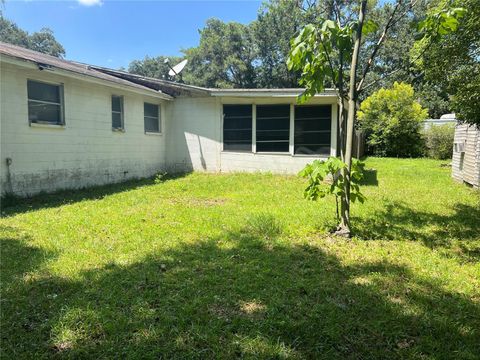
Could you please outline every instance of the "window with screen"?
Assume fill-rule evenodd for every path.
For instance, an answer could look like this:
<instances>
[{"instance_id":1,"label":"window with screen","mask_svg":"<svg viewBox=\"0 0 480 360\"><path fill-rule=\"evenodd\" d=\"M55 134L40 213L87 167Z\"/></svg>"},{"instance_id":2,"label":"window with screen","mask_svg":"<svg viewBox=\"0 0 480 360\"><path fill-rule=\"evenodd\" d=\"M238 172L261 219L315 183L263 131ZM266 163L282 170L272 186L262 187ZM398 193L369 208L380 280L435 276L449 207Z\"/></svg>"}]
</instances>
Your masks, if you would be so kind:
<instances>
[{"instance_id":1,"label":"window with screen","mask_svg":"<svg viewBox=\"0 0 480 360\"><path fill-rule=\"evenodd\" d=\"M147 103L144 103L144 122L145 132L150 132L159 133L161 132L160 115L160 109L159 105Z\"/></svg>"},{"instance_id":2,"label":"window with screen","mask_svg":"<svg viewBox=\"0 0 480 360\"><path fill-rule=\"evenodd\" d=\"M64 123L63 115L62 98L62 85L58 85L29 80L27 82L28 104L28 114L30 123L39 123L61 125Z\"/></svg>"},{"instance_id":3,"label":"window with screen","mask_svg":"<svg viewBox=\"0 0 480 360\"><path fill-rule=\"evenodd\" d=\"M117 130L122 130L124 127L124 121L123 102L123 98L122 96L118 96L112 95L112 129Z\"/></svg>"},{"instance_id":4,"label":"window with screen","mask_svg":"<svg viewBox=\"0 0 480 360\"><path fill-rule=\"evenodd\" d=\"M289 152L289 147L290 109L290 105L257 105L256 110L256 152Z\"/></svg>"},{"instance_id":5,"label":"window with screen","mask_svg":"<svg viewBox=\"0 0 480 360\"><path fill-rule=\"evenodd\" d=\"M252 105L223 105L223 142L224 144L223 149L226 151L252 151Z\"/></svg>"},{"instance_id":6,"label":"window with screen","mask_svg":"<svg viewBox=\"0 0 480 360\"><path fill-rule=\"evenodd\" d=\"M331 135L331 105L313 105L311 106L296 106L295 109L294 153L297 154L327 155L330 153Z\"/></svg>"}]
</instances>

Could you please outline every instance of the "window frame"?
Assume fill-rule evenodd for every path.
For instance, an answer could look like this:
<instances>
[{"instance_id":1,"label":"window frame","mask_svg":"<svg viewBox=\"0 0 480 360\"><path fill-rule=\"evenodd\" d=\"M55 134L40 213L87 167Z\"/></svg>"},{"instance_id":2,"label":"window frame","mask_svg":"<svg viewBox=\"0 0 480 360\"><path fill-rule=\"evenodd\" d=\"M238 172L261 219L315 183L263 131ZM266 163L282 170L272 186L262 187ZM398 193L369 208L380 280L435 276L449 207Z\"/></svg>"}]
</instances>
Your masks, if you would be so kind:
<instances>
[{"instance_id":1,"label":"window frame","mask_svg":"<svg viewBox=\"0 0 480 360\"><path fill-rule=\"evenodd\" d=\"M332 150L332 138L334 135L334 131L332 131L332 120L334 115L333 108L330 104L315 104L297 105L297 104L293 106L293 139L292 144L293 148L292 151L292 155L297 156L331 156ZM320 120L328 120L328 129L320 130L302 130L304 131L297 130L297 121L301 121L318 120L314 117L315 118L304 118L298 117L297 119L296 112L297 108L314 108L317 107L323 107L328 108L329 116L324 118L321 116L317 119ZM296 139L299 134L309 134L307 133L314 134L312 133L323 134L329 134L329 144L302 144L305 145L324 145L328 150L324 153L320 152L316 153L297 153L296 150L297 144Z\"/></svg>"},{"instance_id":2,"label":"window frame","mask_svg":"<svg viewBox=\"0 0 480 360\"><path fill-rule=\"evenodd\" d=\"M222 151L226 152L235 153L252 153L254 149L253 139L254 125L254 105L250 104L230 104L226 103L222 105L222 116L221 114L222 122ZM250 117L251 125L250 129L240 129L243 130L250 130L250 150L226 149L225 146L225 106L243 106L251 108L251 113ZM230 128L226 131L231 130ZM245 116L240 116L243 117Z\"/></svg>"},{"instance_id":3,"label":"window frame","mask_svg":"<svg viewBox=\"0 0 480 360\"><path fill-rule=\"evenodd\" d=\"M297 157L326 158L329 156L337 156L338 152L337 148L338 138L337 120L338 114L338 102L321 100L308 104L300 105L290 100L284 101L251 101L229 101L229 99L222 99L218 113L220 126L221 152L230 153L246 154L250 153L254 155L288 155L292 157ZM328 121L329 125L330 139L329 148L328 152L315 154L303 154L295 153L295 106L326 106L330 107L330 117ZM257 151L257 141L256 137L257 127L257 106L264 106L279 105L290 106L289 121L289 144L288 151L281 152L271 151ZM252 151L229 150L225 149L224 136L223 105L248 105L252 106Z\"/></svg>"},{"instance_id":4,"label":"window frame","mask_svg":"<svg viewBox=\"0 0 480 360\"><path fill-rule=\"evenodd\" d=\"M162 125L161 120L162 116L161 111L162 113L162 108L161 104L156 103L152 103L145 101L143 103L144 112L143 116L144 120L144 133L147 135L152 134L157 135L162 134ZM158 131L147 131L145 124L145 118L156 119L157 119L158 125ZM145 104L156 106L158 110L158 117L147 116L145 113Z\"/></svg>"},{"instance_id":5,"label":"window frame","mask_svg":"<svg viewBox=\"0 0 480 360\"><path fill-rule=\"evenodd\" d=\"M290 150L291 136L291 103L275 103L273 104L255 104L255 149L255 153L262 154L279 154L284 155L291 154ZM268 116L263 118L273 120L278 119L288 119L288 129L282 130L258 130L258 107L275 107L275 106L288 108L287 116L283 117L273 116ZM287 140L258 140L258 131L284 131L288 132L288 136ZM275 151L271 150L263 151L258 151L258 142L263 143L286 143L287 147L285 151Z\"/></svg>"},{"instance_id":6,"label":"window frame","mask_svg":"<svg viewBox=\"0 0 480 360\"><path fill-rule=\"evenodd\" d=\"M124 116L125 118L124 111L124 97L125 96L121 95L112 94L111 97L111 115L112 117L111 121L112 127L112 131L124 132L125 130L125 121ZM120 114L120 119L121 123L120 127L114 127L113 124L113 114L115 113ZM120 112L118 111L113 110L113 97L121 99L120 100Z\"/></svg>"},{"instance_id":7,"label":"window frame","mask_svg":"<svg viewBox=\"0 0 480 360\"><path fill-rule=\"evenodd\" d=\"M64 89L64 83L53 82L42 80L27 78L27 88L26 86L27 94L27 114L29 126L33 124L52 126L64 127L66 123L65 120L65 112ZM30 112L29 108L30 102L41 103L39 104L55 105L60 107L60 122L55 122L42 120L38 121L32 121L30 118ZM28 91L28 86L29 82L37 83L46 85L55 86L59 88L59 103L34 99L30 99Z\"/></svg>"}]
</instances>

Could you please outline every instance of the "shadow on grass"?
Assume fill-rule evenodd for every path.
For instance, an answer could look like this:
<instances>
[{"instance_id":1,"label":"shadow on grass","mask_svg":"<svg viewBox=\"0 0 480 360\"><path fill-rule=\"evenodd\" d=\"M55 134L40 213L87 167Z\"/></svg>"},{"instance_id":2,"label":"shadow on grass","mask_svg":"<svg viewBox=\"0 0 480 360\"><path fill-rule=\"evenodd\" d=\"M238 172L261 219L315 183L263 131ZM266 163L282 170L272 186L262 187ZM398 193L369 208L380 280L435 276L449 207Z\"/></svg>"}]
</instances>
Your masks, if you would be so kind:
<instances>
[{"instance_id":1,"label":"shadow on grass","mask_svg":"<svg viewBox=\"0 0 480 360\"><path fill-rule=\"evenodd\" d=\"M52 193L42 193L32 197L24 198L9 196L3 198L0 204L1 206L2 216L11 216L17 214L45 208L51 208L86 200L98 200L110 195L133 190L146 186L154 185L156 182L156 177L142 179L135 179L124 182L91 187L79 189L65 190ZM177 173L175 174L168 174L161 178L161 182L178 179L187 176L189 173Z\"/></svg>"},{"instance_id":2,"label":"shadow on grass","mask_svg":"<svg viewBox=\"0 0 480 360\"><path fill-rule=\"evenodd\" d=\"M360 185L367 186L378 186L378 182L377 171L376 169L364 169L363 174L363 179L361 180Z\"/></svg>"},{"instance_id":3,"label":"shadow on grass","mask_svg":"<svg viewBox=\"0 0 480 360\"><path fill-rule=\"evenodd\" d=\"M353 222L355 229L355 234L360 238L367 240L407 240L420 241L430 248L443 247L450 247L453 242L460 244L466 260L480 261L480 249L478 249L478 241L480 237L480 202L475 206L458 203L451 208L451 214L447 215L427 212L413 209L404 202L394 201L384 201L382 209L366 219L362 218L355 218Z\"/></svg>"},{"instance_id":4,"label":"shadow on grass","mask_svg":"<svg viewBox=\"0 0 480 360\"><path fill-rule=\"evenodd\" d=\"M136 263L128 265L111 264L81 273L77 280L48 276L27 280L18 279L5 288L2 298L2 358L43 358L52 356L74 358L140 358L144 359L173 358L304 358L379 359L403 357L410 358L475 358L480 352L480 316L479 305L463 295L446 291L440 285L418 277L402 266L385 262L350 266L344 265L334 256L312 245L294 246L278 241L281 226L269 225L267 237L258 233L255 219L242 226L225 232L220 236L182 245L168 251L156 253ZM8 264L23 272L42 265L38 259L49 260L53 254L39 254L19 240L5 240L6 254L26 254Z\"/></svg>"}]
</instances>

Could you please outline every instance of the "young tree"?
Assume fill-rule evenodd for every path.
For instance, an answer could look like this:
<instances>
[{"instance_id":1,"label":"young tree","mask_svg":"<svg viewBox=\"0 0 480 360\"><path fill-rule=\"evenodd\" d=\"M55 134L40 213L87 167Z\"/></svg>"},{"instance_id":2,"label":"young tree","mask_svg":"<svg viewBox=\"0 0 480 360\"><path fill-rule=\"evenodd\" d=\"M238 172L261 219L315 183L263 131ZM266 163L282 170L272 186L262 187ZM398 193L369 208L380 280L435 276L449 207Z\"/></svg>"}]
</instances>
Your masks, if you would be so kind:
<instances>
[{"instance_id":1,"label":"young tree","mask_svg":"<svg viewBox=\"0 0 480 360\"><path fill-rule=\"evenodd\" d=\"M326 83L331 82L337 90L339 109L338 125L340 137L340 151L341 159L346 165L342 170L342 176L345 182L345 191L341 196L341 219L336 234L349 237L351 233L350 224L350 206L351 198L350 193L353 133L359 96L363 89L368 86L366 79L390 30L394 26L410 12L417 2L416 0L405 1L399 0L392 6L391 11L382 26L370 19L366 20L368 0L349 2L333 0L333 18L323 18L312 24L306 25L297 37L293 39L287 64L289 69L301 72L300 84L306 88L299 98L299 102L304 102L317 93L323 91ZM456 18L461 15L461 11L453 11L445 5L421 23L422 37L428 41L438 40L436 36L432 35L440 29L455 30ZM362 46L366 46L361 37L373 33L377 34L377 40L369 44L370 50L369 55L364 57L364 62L359 65L359 56ZM429 26L433 24L438 26Z\"/></svg>"}]
</instances>

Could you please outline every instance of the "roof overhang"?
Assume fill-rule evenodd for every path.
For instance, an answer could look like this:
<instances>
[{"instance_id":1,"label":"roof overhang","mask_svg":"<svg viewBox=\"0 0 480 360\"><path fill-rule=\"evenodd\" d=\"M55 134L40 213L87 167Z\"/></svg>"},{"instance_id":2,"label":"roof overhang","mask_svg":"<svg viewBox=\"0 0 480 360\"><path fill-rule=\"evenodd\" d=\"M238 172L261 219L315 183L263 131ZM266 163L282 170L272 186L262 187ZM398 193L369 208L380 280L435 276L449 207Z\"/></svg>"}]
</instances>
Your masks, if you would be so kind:
<instances>
[{"instance_id":1,"label":"roof overhang","mask_svg":"<svg viewBox=\"0 0 480 360\"><path fill-rule=\"evenodd\" d=\"M105 74L99 73L99 76L95 76L94 70L88 69L85 71L63 68L51 63L46 63L11 54L7 54L0 52L0 62L26 67L32 69L37 69L41 71L54 73L65 76L104 85L122 89L144 95L154 96L166 100L173 100L173 97L160 91L144 86L121 79L117 79L112 76L107 78Z\"/></svg>"},{"instance_id":2,"label":"roof overhang","mask_svg":"<svg viewBox=\"0 0 480 360\"><path fill-rule=\"evenodd\" d=\"M261 97L280 98L295 98L302 94L305 89L297 88L290 88L288 89L210 89L212 96L217 97L224 97L247 98L257 98ZM325 89L325 91L314 96L316 98L323 97L336 98L337 94L336 90L332 89Z\"/></svg>"},{"instance_id":3,"label":"roof overhang","mask_svg":"<svg viewBox=\"0 0 480 360\"><path fill-rule=\"evenodd\" d=\"M111 69L97 66L90 66L91 68L106 74L120 78L162 91L162 92L174 97L179 96L211 96L211 90L206 88L165 80L148 77L130 73L124 71Z\"/></svg>"}]
</instances>

